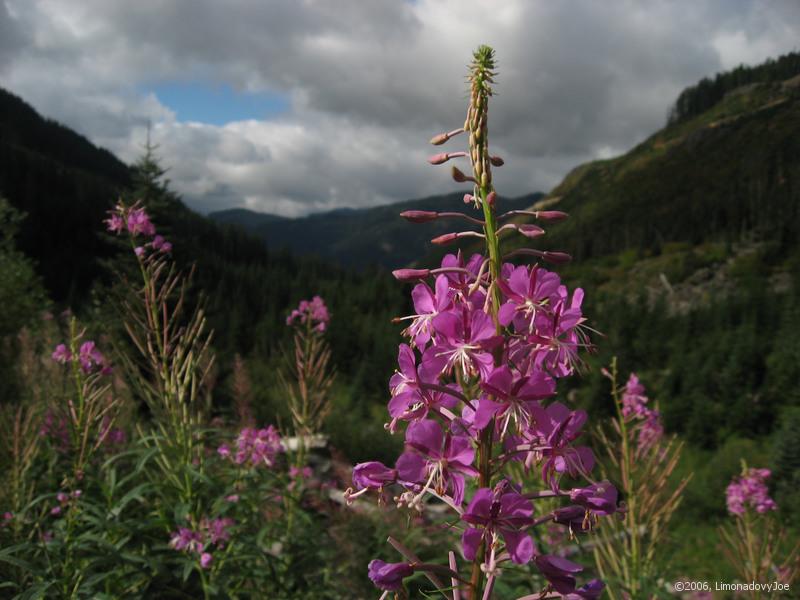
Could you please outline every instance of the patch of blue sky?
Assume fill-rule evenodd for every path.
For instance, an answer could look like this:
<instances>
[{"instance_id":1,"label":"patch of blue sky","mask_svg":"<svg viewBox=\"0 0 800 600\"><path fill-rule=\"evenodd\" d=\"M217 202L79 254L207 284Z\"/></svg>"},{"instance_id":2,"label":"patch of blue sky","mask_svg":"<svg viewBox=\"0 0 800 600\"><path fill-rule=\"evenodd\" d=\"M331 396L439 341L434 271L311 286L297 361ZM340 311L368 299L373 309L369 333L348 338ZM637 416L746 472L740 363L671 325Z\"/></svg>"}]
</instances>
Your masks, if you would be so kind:
<instances>
[{"instance_id":1,"label":"patch of blue sky","mask_svg":"<svg viewBox=\"0 0 800 600\"><path fill-rule=\"evenodd\" d=\"M158 98L159 102L174 112L179 121L191 121L220 126L230 122L253 119L262 120L274 118L289 110L290 104L288 95L276 93L260 93L237 90L226 84L216 84L201 82L163 82L142 87L144 93L152 92Z\"/></svg>"}]
</instances>

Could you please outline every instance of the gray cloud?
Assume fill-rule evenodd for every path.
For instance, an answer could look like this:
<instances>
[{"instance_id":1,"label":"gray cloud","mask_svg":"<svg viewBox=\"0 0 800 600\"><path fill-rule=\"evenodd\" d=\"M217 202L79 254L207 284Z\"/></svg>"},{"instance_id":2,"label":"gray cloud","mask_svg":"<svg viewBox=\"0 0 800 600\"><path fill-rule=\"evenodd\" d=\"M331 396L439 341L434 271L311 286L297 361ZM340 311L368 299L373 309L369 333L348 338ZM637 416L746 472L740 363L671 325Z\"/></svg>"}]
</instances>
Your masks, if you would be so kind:
<instances>
[{"instance_id":1,"label":"gray cloud","mask_svg":"<svg viewBox=\"0 0 800 600\"><path fill-rule=\"evenodd\" d=\"M492 111L492 141L508 160L497 180L501 192L512 195L550 187L578 162L622 152L662 125L670 105L682 88L707 75L743 62L754 63L796 48L800 24L800 4L794 1L714 0L696 2L563 0L559 1L418 0L327 1L197 0L114 2L103 0L0 0L0 83L33 103L41 111L76 128L131 161L140 151L146 124L150 120L174 185L200 211L236 205L293 215L342 206L364 206L457 189L444 171L425 166L426 140L435 132L461 124L465 98L464 70L472 48L485 41L497 48L500 74ZM170 109L139 90L148 83L177 80L223 82L241 90L280 92L291 98L291 111L272 120L239 122L216 126L178 122Z\"/></svg>"}]
</instances>

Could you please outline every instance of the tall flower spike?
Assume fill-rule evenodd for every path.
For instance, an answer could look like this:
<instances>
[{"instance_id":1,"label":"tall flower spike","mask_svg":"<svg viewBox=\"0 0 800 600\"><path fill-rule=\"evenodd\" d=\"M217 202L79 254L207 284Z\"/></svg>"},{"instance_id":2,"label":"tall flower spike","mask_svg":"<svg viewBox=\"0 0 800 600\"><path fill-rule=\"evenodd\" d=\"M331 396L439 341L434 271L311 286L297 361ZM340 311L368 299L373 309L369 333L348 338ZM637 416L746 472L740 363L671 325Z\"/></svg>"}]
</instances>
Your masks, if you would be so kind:
<instances>
[{"instance_id":1,"label":"tall flower spike","mask_svg":"<svg viewBox=\"0 0 800 600\"><path fill-rule=\"evenodd\" d=\"M472 160L474 178L481 188L491 188L486 191L491 191L492 176L491 172L492 160L488 150L488 101L492 93L491 83L493 83L495 65L494 50L488 46L482 45L475 51L471 65L469 78L470 86L470 104L468 108L465 129L469 134L470 155Z\"/></svg>"}]
</instances>

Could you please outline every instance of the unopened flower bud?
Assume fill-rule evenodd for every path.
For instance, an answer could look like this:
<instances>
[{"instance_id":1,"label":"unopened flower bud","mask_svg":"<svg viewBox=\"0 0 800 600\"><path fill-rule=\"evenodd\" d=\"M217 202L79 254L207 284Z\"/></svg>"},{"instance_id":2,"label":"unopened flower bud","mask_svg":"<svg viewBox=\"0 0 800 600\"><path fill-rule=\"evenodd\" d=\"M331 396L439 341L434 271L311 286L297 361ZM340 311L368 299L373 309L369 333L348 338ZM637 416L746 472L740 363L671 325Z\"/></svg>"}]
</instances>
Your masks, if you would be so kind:
<instances>
[{"instance_id":1,"label":"unopened flower bud","mask_svg":"<svg viewBox=\"0 0 800 600\"><path fill-rule=\"evenodd\" d=\"M449 155L446 153L438 153L428 158L428 162L433 165L439 165L445 163L449 159Z\"/></svg>"},{"instance_id":2,"label":"unopened flower bud","mask_svg":"<svg viewBox=\"0 0 800 600\"><path fill-rule=\"evenodd\" d=\"M529 224L522 224L524 225L519 225L515 228L519 231L518 232L525 236L530 238L534 238L542 235L546 232L542 228L535 225Z\"/></svg>"},{"instance_id":3,"label":"unopened flower bud","mask_svg":"<svg viewBox=\"0 0 800 600\"><path fill-rule=\"evenodd\" d=\"M495 191L491 191L486 197L486 201L490 207L494 207L495 206L496 198L496 193Z\"/></svg>"},{"instance_id":4,"label":"unopened flower bud","mask_svg":"<svg viewBox=\"0 0 800 600\"><path fill-rule=\"evenodd\" d=\"M563 220L567 218L568 214L564 212L558 211L537 211L537 218L547 221L554 222L558 222Z\"/></svg>"},{"instance_id":5,"label":"unopened flower bud","mask_svg":"<svg viewBox=\"0 0 800 600\"><path fill-rule=\"evenodd\" d=\"M552 264L565 264L571 261L572 258L569 254L561 252L555 252L545 251L542 255L543 260Z\"/></svg>"},{"instance_id":6,"label":"unopened flower bud","mask_svg":"<svg viewBox=\"0 0 800 600\"><path fill-rule=\"evenodd\" d=\"M468 194L464 194L463 201L466 204L468 204L475 201L475 197L473 195L466 193Z\"/></svg>"},{"instance_id":7,"label":"unopened flower bud","mask_svg":"<svg viewBox=\"0 0 800 600\"><path fill-rule=\"evenodd\" d=\"M433 145L441 145L448 141L449 137L446 133L441 133L431 138L430 143Z\"/></svg>"},{"instance_id":8,"label":"unopened flower bud","mask_svg":"<svg viewBox=\"0 0 800 600\"><path fill-rule=\"evenodd\" d=\"M484 171L481 176L481 186L483 187L487 187L489 183L489 179L488 172Z\"/></svg>"},{"instance_id":9,"label":"unopened flower bud","mask_svg":"<svg viewBox=\"0 0 800 600\"><path fill-rule=\"evenodd\" d=\"M452 168L452 178L457 182L462 183L468 181L467 177L461 170L454 166Z\"/></svg>"},{"instance_id":10,"label":"unopened flower bud","mask_svg":"<svg viewBox=\"0 0 800 600\"><path fill-rule=\"evenodd\" d=\"M412 281L425 278L429 276L430 272L428 269L399 269L392 272L393 276L400 281Z\"/></svg>"},{"instance_id":11,"label":"unopened flower bud","mask_svg":"<svg viewBox=\"0 0 800 600\"><path fill-rule=\"evenodd\" d=\"M438 219L438 213L434 211L414 210L410 210L400 213L400 216L413 223L423 223Z\"/></svg>"},{"instance_id":12,"label":"unopened flower bud","mask_svg":"<svg viewBox=\"0 0 800 600\"><path fill-rule=\"evenodd\" d=\"M443 245L451 243L458 238L458 233L447 233L432 239L431 242L438 245Z\"/></svg>"},{"instance_id":13,"label":"unopened flower bud","mask_svg":"<svg viewBox=\"0 0 800 600\"><path fill-rule=\"evenodd\" d=\"M497 167L502 166L504 165L504 161L501 157L497 156L490 156L490 161L492 165Z\"/></svg>"}]
</instances>

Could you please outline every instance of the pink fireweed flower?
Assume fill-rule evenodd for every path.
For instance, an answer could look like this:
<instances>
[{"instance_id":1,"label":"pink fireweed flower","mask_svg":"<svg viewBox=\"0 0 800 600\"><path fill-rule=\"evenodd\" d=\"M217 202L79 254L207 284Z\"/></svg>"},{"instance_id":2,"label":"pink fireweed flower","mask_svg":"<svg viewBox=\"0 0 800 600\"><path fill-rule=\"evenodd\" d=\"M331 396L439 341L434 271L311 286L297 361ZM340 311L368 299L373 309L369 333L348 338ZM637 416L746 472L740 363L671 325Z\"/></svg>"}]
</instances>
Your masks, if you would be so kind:
<instances>
[{"instance_id":1,"label":"pink fireweed flower","mask_svg":"<svg viewBox=\"0 0 800 600\"><path fill-rule=\"evenodd\" d=\"M111 212L109 218L104 221L107 225L107 230L113 233L121 233L125 228L125 222L122 216L117 212Z\"/></svg>"},{"instance_id":2,"label":"pink fireweed flower","mask_svg":"<svg viewBox=\"0 0 800 600\"><path fill-rule=\"evenodd\" d=\"M159 251L163 253L167 253L171 252L172 248L172 244L170 242L166 241L164 237L160 235L155 235L155 236L150 244L153 250Z\"/></svg>"},{"instance_id":3,"label":"pink fireweed flower","mask_svg":"<svg viewBox=\"0 0 800 600\"><path fill-rule=\"evenodd\" d=\"M664 429L661 420L659 411L651 409L645 409L643 415L643 421L639 427L637 443L637 447L640 452L646 451L655 445L662 437L664 433Z\"/></svg>"},{"instance_id":4,"label":"pink fireweed flower","mask_svg":"<svg viewBox=\"0 0 800 600\"><path fill-rule=\"evenodd\" d=\"M101 352L96 348L95 342L91 341L87 341L80 346L79 357L79 362L84 373L89 374L98 370L103 374L110 374L111 368L107 363L105 358Z\"/></svg>"},{"instance_id":5,"label":"pink fireweed flower","mask_svg":"<svg viewBox=\"0 0 800 600\"><path fill-rule=\"evenodd\" d=\"M625 387L622 397L622 410L623 416L626 420L635 417L644 417L647 409L648 398L645 394L645 388L640 382L635 373L631 373Z\"/></svg>"},{"instance_id":6,"label":"pink fireweed flower","mask_svg":"<svg viewBox=\"0 0 800 600\"><path fill-rule=\"evenodd\" d=\"M370 579L378 588L389 591L396 591L400 589L403 579L414 574L414 569L410 563L387 563L381 560L375 559L368 564L368 575Z\"/></svg>"},{"instance_id":7,"label":"pink fireweed flower","mask_svg":"<svg viewBox=\"0 0 800 600\"><path fill-rule=\"evenodd\" d=\"M445 432L437 421L427 419L411 423L406 432L406 443L409 449L398 458L396 465L398 477L405 482L423 485L415 500L418 502L426 491L433 489L440 497L449 492L455 505L459 505L463 502L465 477L477 477L478 471L472 466L475 456L475 451L469 437Z\"/></svg>"},{"instance_id":8,"label":"pink fireweed flower","mask_svg":"<svg viewBox=\"0 0 800 600\"><path fill-rule=\"evenodd\" d=\"M225 500L230 503L237 503L239 502L240 498L238 494L232 494L225 497Z\"/></svg>"},{"instance_id":9,"label":"pink fireweed flower","mask_svg":"<svg viewBox=\"0 0 800 600\"><path fill-rule=\"evenodd\" d=\"M170 546L177 550L182 551L201 553L204 547L201 534L185 527L180 527L177 531L173 533L170 542Z\"/></svg>"},{"instance_id":10,"label":"pink fireweed flower","mask_svg":"<svg viewBox=\"0 0 800 600\"><path fill-rule=\"evenodd\" d=\"M210 568L213 561L213 557L211 553L205 552L200 555L200 564L201 568L206 569Z\"/></svg>"},{"instance_id":11,"label":"pink fireweed flower","mask_svg":"<svg viewBox=\"0 0 800 600\"><path fill-rule=\"evenodd\" d=\"M558 490L558 483L561 476L566 473L573 477L587 474L593 469L595 461L592 450L587 447L573 447L571 443L581 435L580 431L587 419L587 414L584 410L571 411L561 403L555 401L545 409L534 405L531 410L535 423L522 437L530 442L530 453L526 465L535 460L543 460L542 478L554 491Z\"/></svg>"},{"instance_id":12,"label":"pink fireweed flower","mask_svg":"<svg viewBox=\"0 0 800 600\"><path fill-rule=\"evenodd\" d=\"M481 542L485 537L490 543L498 536L502 538L513 562L517 564L527 564L533 556L535 549L532 537L525 532L525 528L532 524L533 508L531 502L515 491L505 491L506 486L501 484L494 490L487 488L478 489L461 518L470 525L465 530L462 536L463 553L467 560L474 560Z\"/></svg>"},{"instance_id":13,"label":"pink fireweed flower","mask_svg":"<svg viewBox=\"0 0 800 600\"><path fill-rule=\"evenodd\" d=\"M64 364L72 360L72 354L65 344L62 343L57 345L54 351L51 356L53 360L61 364Z\"/></svg>"},{"instance_id":14,"label":"pink fireweed flower","mask_svg":"<svg viewBox=\"0 0 800 600\"><path fill-rule=\"evenodd\" d=\"M13 519L14 516L12 512L8 511L7 511L2 515L2 519L0 519L0 528L10 525L10 523Z\"/></svg>"},{"instance_id":15,"label":"pink fireweed flower","mask_svg":"<svg viewBox=\"0 0 800 600\"><path fill-rule=\"evenodd\" d=\"M151 237L155 235L155 228L146 212L143 208L137 208L129 211L126 220L126 225L129 232L134 236L141 234L148 237Z\"/></svg>"},{"instance_id":16,"label":"pink fireweed flower","mask_svg":"<svg viewBox=\"0 0 800 600\"><path fill-rule=\"evenodd\" d=\"M404 335L412 338L415 346L422 348L430 341L432 333L431 320L442 312L452 308L454 292L450 290L448 277L444 275L438 275L435 281L435 291L431 290L427 284L423 283L416 285L412 291L412 297L416 313L405 319L413 319L412 324L404 331Z\"/></svg>"},{"instance_id":17,"label":"pink fireweed flower","mask_svg":"<svg viewBox=\"0 0 800 600\"><path fill-rule=\"evenodd\" d=\"M583 567L562 557L549 555L537 555L534 559L535 565L556 591L563 595L563 599L576 600L582 599L591 600L599 598L604 588L604 584L598 580L592 580L583 587L576 589L576 574L583 572Z\"/></svg>"},{"instance_id":18,"label":"pink fireweed flower","mask_svg":"<svg viewBox=\"0 0 800 600\"><path fill-rule=\"evenodd\" d=\"M734 478L726 489L726 501L729 512L737 517L744 514L748 506L762 514L772 510L777 510L777 504L770 498L766 480L771 474L770 470L764 469L750 468L742 476Z\"/></svg>"},{"instance_id":19,"label":"pink fireweed flower","mask_svg":"<svg viewBox=\"0 0 800 600\"><path fill-rule=\"evenodd\" d=\"M415 352L406 344L400 344L398 354L399 370L391 377L389 386L392 396L388 408L393 420L390 428L393 432L397 420L418 420L426 417L429 410L437 411L443 407L451 410L457 402L456 397L445 392L430 389L429 385L436 385L447 362L446 358L437 354L436 348L431 347L424 352L417 366Z\"/></svg>"},{"instance_id":20,"label":"pink fireweed flower","mask_svg":"<svg viewBox=\"0 0 800 600\"><path fill-rule=\"evenodd\" d=\"M286 321L287 325L292 325L297 323L304 324L310 320L315 331L322 332L326 330L330 320L330 314L323 300L320 296L314 296L311 301L303 300L299 303L298 308L293 310L288 317Z\"/></svg>"},{"instance_id":21,"label":"pink fireweed flower","mask_svg":"<svg viewBox=\"0 0 800 600\"><path fill-rule=\"evenodd\" d=\"M617 509L617 499L618 493L615 487L609 481L603 481L584 488L573 488L569 494L571 501L585 508L587 515L606 516L615 513Z\"/></svg>"},{"instance_id":22,"label":"pink fireweed flower","mask_svg":"<svg viewBox=\"0 0 800 600\"><path fill-rule=\"evenodd\" d=\"M225 517L226 518L216 518L211 520L203 519L201 522L201 529L205 533L208 544L214 544L221 548L224 546L220 543L230 539L231 535L230 528L236 523L233 519Z\"/></svg>"},{"instance_id":23,"label":"pink fireweed flower","mask_svg":"<svg viewBox=\"0 0 800 600\"><path fill-rule=\"evenodd\" d=\"M507 326L513 322L517 331L521 332L527 330L532 332L535 326L536 318L540 312L548 313L552 311L553 306L558 300L558 290L561 284L559 276L555 274L537 266L530 268L523 266L515 267L507 263L503 269L506 276L498 279L497 283L507 300L500 308L497 315L502 325Z\"/></svg>"},{"instance_id":24,"label":"pink fireweed flower","mask_svg":"<svg viewBox=\"0 0 800 600\"><path fill-rule=\"evenodd\" d=\"M238 464L248 463L252 466L264 465L270 467L274 465L277 455L283 451L283 445L278 431L272 425L258 430L249 427L241 430L236 442L237 448L233 461Z\"/></svg>"},{"instance_id":25,"label":"pink fireweed flower","mask_svg":"<svg viewBox=\"0 0 800 600\"><path fill-rule=\"evenodd\" d=\"M474 420L474 426L482 430L492 418L498 418L498 429L503 432L507 431L509 423L512 419L521 430L528 427L531 421L531 406L538 405L537 401L555 394L555 381L544 373L536 371L529 376L522 376L506 365L494 369L486 380L481 382L481 386L484 391L494 397L497 401L492 401L486 395L480 399Z\"/></svg>"},{"instance_id":26,"label":"pink fireweed flower","mask_svg":"<svg viewBox=\"0 0 800 600\"><path fill-rule=\"evenodd\" d=\"M471 377L477 374L483 379L487 378L494 365L494 360L491 351L503 342L502 337L497 336L495 326L491 317L480 309L469 310L465 306L462 309L441 313L432 320L437 334L441 336L441 342L437 347L437 355L446 357L448 370L456 366L465 377Z\"/></svg>"}]
</instances>

